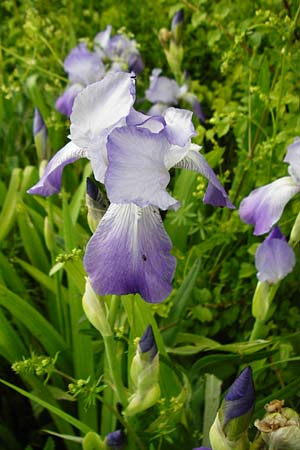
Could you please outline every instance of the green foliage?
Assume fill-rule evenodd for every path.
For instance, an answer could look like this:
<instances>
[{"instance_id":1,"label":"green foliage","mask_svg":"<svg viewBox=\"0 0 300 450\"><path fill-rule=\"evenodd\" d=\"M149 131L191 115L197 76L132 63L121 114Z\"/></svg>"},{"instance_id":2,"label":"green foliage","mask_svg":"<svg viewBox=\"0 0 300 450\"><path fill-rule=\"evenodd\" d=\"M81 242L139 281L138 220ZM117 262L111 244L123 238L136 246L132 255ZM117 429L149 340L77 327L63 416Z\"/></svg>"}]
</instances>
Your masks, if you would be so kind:
<instances>
[{"instance_id":1,"label":"green foliage","mask_svg":"<svg viewBox=\"0 0 300 450\"><path fill-rule=\"evenodd\" d=\"M19 439L18 426L1 412L0 447L6 450L28 448L52 449L105 448L104 437L117 428L125 428L130 450L164 450L195 447L207 443L208 429L217 406L220 395L230 384L242 365L252 364L257 391L257 415L262 416L263 404L276 397L283 398L299 409L300 323L299 302L299 270L289 275L279 286L267 318L262 325L260 339L249 340L254 327L251 304L257 280L253 259L259 239L252 236L252 230L240 221L237 211L215 209L201 202L206 188L203 178L188 171L174 172L170 189L182 205L178 212L168 211L164 219L178 262L172 295L162 305L147 305L137 296L102 298L103 321L114 333L107 337L100 335L88 322L81 305L86 281L81 258L90 235L86 220L85 181L91 170L89 165L81 162L65 170L62 193L49 199L29 196L25 192L38 178L37 156L32 137L33 107L39 107L47 126L52 154L66 142L68 123L54 108L55 100L68 83L62 65L67 53L81 40L91 45L95 35L110 23L115 31L122 29L134 34L145 64L145 71L137 80L138 95L143 98L152 68L161 67L165 75L183 78L183 70L190 74L189 86L200 100L206 119L206 124L195 123L198 135L195 139L236 205L253 189L286 174L286 168L282 161L287 146L300 132L299 100L300 28L298 23L299 5L294 1L249 0L238 4L232 0L208 1L144 1L142 6L130 1L24 1L6 0L0 4L0 59L1 63L0 114L1 174L0 193L0 364L3 384L29 399L30 428ZM132 388L129 371L135 351L135 341L151 323L159 351L161 398L151 409L126 420L117 405L121 398L124 409ZM185 13L181 64L169 66L158 37L160 28L169 28L172 15L182 6ZM286 209L280 223L283 232L288 235L299 210L299 198L294 198ZM4 390L3 405L10 399L10 391ZM53 433L53 438L39 432L43 429ZM8 365L18 373L17 378Z\"/></svg>"}]
</instances>

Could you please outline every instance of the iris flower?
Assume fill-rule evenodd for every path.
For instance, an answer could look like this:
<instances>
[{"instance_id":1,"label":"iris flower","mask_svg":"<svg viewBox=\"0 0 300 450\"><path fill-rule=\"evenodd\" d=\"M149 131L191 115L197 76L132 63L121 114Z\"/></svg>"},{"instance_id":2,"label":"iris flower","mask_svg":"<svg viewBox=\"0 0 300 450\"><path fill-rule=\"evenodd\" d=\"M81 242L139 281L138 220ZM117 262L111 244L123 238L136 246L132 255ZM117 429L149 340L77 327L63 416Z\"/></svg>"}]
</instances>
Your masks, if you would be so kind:
<instances>
[{"instance_id":1,"label":"iris flower","mask_svg":"<svg viewBox=\"0 0 300 450\"><path fill-rule=\"evenodd\" d=\"M71 51L64 62L64 70L67 72L70 83L65 91L56 101L55 106L58 111L70 117L72 111L72 107L76 96L88 85L102 79L105 72L105 67L100 57L97 53L88 51L85 43L81 43Z\"/></svg>"},{"instance_id":2,"label":"iris flower","mask_svg":"<svg viewBox=\"0 0 300 450\"><path fill-rule=\"evenodd\" d=\"M256 189L247 197L241 202L239 213L242 220L247 223L255 226L254 234L259 235L269 232L273 225L277 223L280 218L285 207L289 200L295 195L300 192L300 142L297 136L292 144L288 146L287 153L284 162L289 163L288 171L290 176L286 176L278 179L271 183Z\"/></svg>"},{"instance_id":3,"label":"iris flower","mask_svg":"<svg viewBox=\"0 0 300 450\"><path fill-rule=\"evenodd\" d=\"M163 226L159 210L175 209L179 208L179 202L168 193L166 188L170 180L169 170L172 166L197 171L209 180L204 202L217 206L233 207L215 174L199 151L199 147L191 143L191 137L195 134L190 111L169 108L160 116L148 116L134 110L134 81L127 72L109 73L103 80L89 86L76 97L71 117L70 142L50 160L42 177L37 184L29 190L29 194L50 195L60 191L63 166L85 156L90 160L96 180L105 184L108 198L111 203L87 246L84 260L84 264L94 290L101 295L139 293L147 302L160 302L170 294L176 263L175 257L170 254L172 244Z\"/></svg>"},{"instance_id":4,"label":"iris flower","mask_svg":"<svg viewBox=\"0 0 300 450\"><path fill-rule=\"evenodd\" d=\"M69 85L61 96L56 101L55 106L58 111L70 117L74 101L79 92L89 85L102 79L107 72L112 71L132 71L137 74L143 70L143 63L139 52L137 48L137 42L133 39L129 39L125 34L118 34L111 37L111 28L110 24L104 31L97 34L94 40L94 51L89 51L85 43L81 43L70 52L64 62L64 69L68 75Z\"/></svg>"},{"instance_id":5,"label":"iris flower","mask_svg":"<svg viewBox=\"0 0 300 450\"><path fill-rule=\"evenodd\" d=\"M205 123L205 117L200 103L195 95L189 92L186 83L181 86L173 79L161 75L162 70L157 68L152 70L152 74L150 77L150 85L145 94L147 99L154 104L149 111L150 114L159 113L163 112L168 106L172 105L176 106L182 99L191 105L194 113L202 123Z\"/></svg>"}]
</instances>

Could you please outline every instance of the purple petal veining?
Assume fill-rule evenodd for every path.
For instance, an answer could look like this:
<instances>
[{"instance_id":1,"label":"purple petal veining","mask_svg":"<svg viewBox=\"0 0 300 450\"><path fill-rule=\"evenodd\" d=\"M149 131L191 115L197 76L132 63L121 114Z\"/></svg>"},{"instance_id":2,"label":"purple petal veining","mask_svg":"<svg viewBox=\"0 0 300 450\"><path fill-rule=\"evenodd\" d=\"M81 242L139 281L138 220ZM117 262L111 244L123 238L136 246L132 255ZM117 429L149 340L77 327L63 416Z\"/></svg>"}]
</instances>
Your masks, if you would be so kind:
<instances>
[{"instance_id":1,"label":"purple petal veining","mask_svg":"<svg viewBox=\"0 0 300 450\"><path fill-rule=\"evenodd\" d=\"M91 281L94 291L101 295L112 294L119 295L133 293L138 293L147 301L153 303L160 302L170 294L172 289L172 280L176 264L176 258L170 254L172 244L163 226L159 211L151 206L141 209L132 204L124 205L111 204L108 210L101 221L96 231L88 243L84 259L84 264Z\"/></svg>"}]
</instances>

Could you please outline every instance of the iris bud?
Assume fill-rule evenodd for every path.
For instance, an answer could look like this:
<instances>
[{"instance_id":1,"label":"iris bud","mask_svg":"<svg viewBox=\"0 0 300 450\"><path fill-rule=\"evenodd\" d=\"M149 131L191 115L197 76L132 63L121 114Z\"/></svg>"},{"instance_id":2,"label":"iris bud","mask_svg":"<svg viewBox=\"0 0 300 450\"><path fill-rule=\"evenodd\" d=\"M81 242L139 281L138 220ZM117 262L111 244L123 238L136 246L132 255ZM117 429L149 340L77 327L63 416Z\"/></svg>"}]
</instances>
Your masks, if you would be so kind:
<instances>
[{"instance_id":1,"label":"iris bud","mask_svg":"<svg viewBox=\"0 0 300 450\"><path fill-rule=\"evenodd\" d=\"M126 442L126 437L123 431L121 430L116 430L116 431L109 433L106 437L106 443L110 450L122 450Z\"/></svg>"},{"instance_id":2,"label":"iris bud","mask_svg":"<svg viewBox=\"0 0 300 450\"><path fill-rule=\"evenodd\" d=\"M177 45L181 44L182 38L182 34L183 24L184 14L182 9L179 9L174 15L172 20L171 27L172 38L176 45Z\"/></svg>"},{"instance_id":3,"label":"iris bud","mask_svg":"<svg viewBox=\"0 0 300 450\"><path fill-rule=\"evenodd\" d=\"M96 295L92 287L88 278L86 280L85 292L83 296L82 303L83 309L90 323L100 332L102 336L111 336L112 332L109 324L107 320L105 306L101 298Z\"/></svg>"},{"instance_id":4,"label":"iris bud","mask_svg":"<svg viewBox=\"0 0 300 450\"><path fill-rule=\"evenodd\" d=\"M34 140L38 158L40 162L44 160L48 160L50 157L50 152L48 140L48 132L46 126L38 108L35 108L34 112L33 125L33 132Z\"/></svg>"},{"instance_id":5,"label":"iris bud","mask_svg":"<svg viewBox=\"0 0 300 450\"><path fill-rule=\"evenodd\" d=\"M160 399L159 372L159 358L152 328L149 324L143 336L138 343L136 353L132 361L130 373L134 387L134 391L129 399L129 403L125 411L125 415L130 416L141 412L153 406Z\"/></svg>"},{"instance_id":6,"label":"iris bud","mask_svg":"<svg viewBox=\"0 0 300 450\"><path fill-rule=\"evenodd\" d=\"M92 232L96 232L95 231L107 208L107 204L105 200L100 191L94 182L89 178L87 178L86 201L88 212L87 218L89 226Z\"/></svg>"},{"instance_id":7,"label":"iris bud","mask_svg":"<svg viewBox=\"0 0 300 450\"><path fill-rule=\"evenodd\" d=\"M255 394L252 376L252 371L250 367L246 367L241 373L231 386L223 401L216 417L215 421L210 430L210 441L212 446L212 450L247 450L249 447L247 432L254 406L255 398Z\"/></svg>"}]
</instances>

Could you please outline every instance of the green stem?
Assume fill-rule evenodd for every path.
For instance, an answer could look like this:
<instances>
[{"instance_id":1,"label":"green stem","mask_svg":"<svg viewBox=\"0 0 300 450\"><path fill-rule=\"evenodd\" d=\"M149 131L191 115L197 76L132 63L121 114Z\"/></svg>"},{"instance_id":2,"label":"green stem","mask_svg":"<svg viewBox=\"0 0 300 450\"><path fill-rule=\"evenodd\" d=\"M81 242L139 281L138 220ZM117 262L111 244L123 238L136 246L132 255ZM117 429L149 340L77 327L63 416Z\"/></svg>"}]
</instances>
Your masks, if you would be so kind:
<instances>
[{"instance_id":1,"label":"green stem","mask_svg":"<svg viewBox=\"0 0 300 450\"><path fill-rule=\"evenodd\" d=\"M113 384L119 400L125 408L127 404L127 397L123 383L121 372L120 360L116 356L116 349L114 339L112 335L107 336L103 336L104 343L105 347L105 355L107 359L109 370L112 380Z\"/></svg>"},{"instance_id":2,"label":"green stem","mask_svg":"<svg viewBox=\"0 0 300 450\"><path fill-rule=\"evenodd\" d=\"M116 295L112 295L110 300L109 303L108 321L112 329L113 329L116 319L119 310L120 302L120 297Z\"/></svg>"},{"instance_id":3,"label":"green stem","mask_svg":"<svg viewBox=\"0 0 300 450\"><path fill-rule=\"evenodd\" d=\"M249 341L252 341L263 338L265 333L265 325L266 321L256 319L251 333Z\"/></svg>"}]
</instances>

